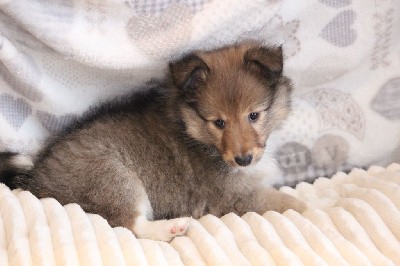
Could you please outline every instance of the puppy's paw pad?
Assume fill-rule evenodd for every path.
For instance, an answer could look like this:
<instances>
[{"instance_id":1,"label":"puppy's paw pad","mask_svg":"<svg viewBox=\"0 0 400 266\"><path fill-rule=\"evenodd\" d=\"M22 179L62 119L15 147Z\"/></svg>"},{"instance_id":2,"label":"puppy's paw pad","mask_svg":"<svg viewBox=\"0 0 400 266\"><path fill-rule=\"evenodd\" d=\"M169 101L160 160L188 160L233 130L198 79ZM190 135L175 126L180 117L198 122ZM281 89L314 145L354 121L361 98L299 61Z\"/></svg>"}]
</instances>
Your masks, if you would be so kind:
<instances>
[{"instance_id":1,"label":"puppy's paw pad","mask_svg":"<svg viewBox=\"0 0 400 266\"><path fill-rule=\"evenodd\" d=\"M178 235L183 234L186 232L188 227L186 226L174 226L170 229L170 233L174 235Z\"/></svg>"},{"instance_id":2,"label":"puppy's paw pad","mask_svg":"<svg viewBox=\"0 0 400 266\"><path fill-rule=\"evenodd\" d=\"M190 226L191 218L176 218L178 219L169 220L168 222L169 230L170 234L174 236L181 235L185 234L189 227Z\"/></svg>"}]
</instances>

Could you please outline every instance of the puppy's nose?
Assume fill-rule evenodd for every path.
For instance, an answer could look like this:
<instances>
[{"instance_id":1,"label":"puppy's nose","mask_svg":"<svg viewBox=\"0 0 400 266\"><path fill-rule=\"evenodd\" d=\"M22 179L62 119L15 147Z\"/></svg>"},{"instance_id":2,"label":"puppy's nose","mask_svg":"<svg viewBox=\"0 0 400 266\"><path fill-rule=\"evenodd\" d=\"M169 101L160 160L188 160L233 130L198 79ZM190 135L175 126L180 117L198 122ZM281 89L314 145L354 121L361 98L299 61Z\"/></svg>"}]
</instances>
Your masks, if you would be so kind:
<instances>
[{"instance_id":1,"label":"puppy's nose","mask_svg":"<svg viewBox=\"0 0 400 266\"><path fill-rule=\"evenodd\" d=\"M250 153L249 155L239 156L238 156L234 158L236 163L241 166L246 166L250 164L253 158L253 157Z\"/></svg>"}]
</instances>

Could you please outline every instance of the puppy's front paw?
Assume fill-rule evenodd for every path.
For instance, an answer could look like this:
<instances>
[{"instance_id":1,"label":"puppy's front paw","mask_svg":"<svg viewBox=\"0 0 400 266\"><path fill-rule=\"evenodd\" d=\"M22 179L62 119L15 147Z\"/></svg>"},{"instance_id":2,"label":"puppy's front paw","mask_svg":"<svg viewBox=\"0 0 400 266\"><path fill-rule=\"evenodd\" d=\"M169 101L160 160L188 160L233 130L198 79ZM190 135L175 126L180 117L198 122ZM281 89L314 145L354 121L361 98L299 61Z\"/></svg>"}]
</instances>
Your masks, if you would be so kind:
<instances>
[{"instance_id":1,"label":"puppy's front paw","mask_svg":"<svg viewBox=\"0 0 400 266\"><path fill-rule=\"evenodd\" d=\"M184 235L188 229L192 220L191 218L187 217L182 218L178 218L169 220L163 220L149 221L145 219L141 219L137 220L133 230L137 237L142 238L146 238L156 240L170 242L175 236Z\"/></svg>"},{"instance_id":2,"label":"puppy's front paw","mask_svg":"<svg viewBox=\"0 0 400 266\"><path fill-rule=\"evenodd\" d=\"M299 199L287 194L283 194L282 204L281 206L281 210L282 214L285 210L291 209L300 213L304 212L307 208L308 208L306 203L303 201Z\"/></svg>"},{"instance_id":3,"label":"puppy's front paw","mask_svg":"<svg viewBox=\"0 0 400 266\"><path fill-rule=\"evenodd\" d=\"M176 218L178 219L169 220L168 223L169 223L168 225L170 233L175 236L185 234L187 230L189 227L191 220L191 218Z\"/></svg>"},{"instance_id":4,"label":"puppy's front paw","mask_svg":"<svg viewBox=\"0 0 400 266\"><path fill-rule=\"evenodd\" d=\"M161 225L163 228L161 232L160 239L161 237L163 241L170 241L176 236L185 235L190 225L192 219L187 217L183 217L185 218L178 218L170 220L165 220L165 222Z\"/></svg>"}]
</instances>

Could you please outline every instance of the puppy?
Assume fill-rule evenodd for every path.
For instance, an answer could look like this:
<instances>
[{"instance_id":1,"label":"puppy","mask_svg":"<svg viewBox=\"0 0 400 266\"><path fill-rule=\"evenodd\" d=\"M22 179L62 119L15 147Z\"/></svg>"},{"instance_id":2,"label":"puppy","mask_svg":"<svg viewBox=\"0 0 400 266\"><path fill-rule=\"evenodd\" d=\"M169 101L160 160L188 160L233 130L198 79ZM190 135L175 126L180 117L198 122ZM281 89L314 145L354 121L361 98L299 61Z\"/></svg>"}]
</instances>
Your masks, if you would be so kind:
<instances>
[{"instance_id":1,"label":"puppy","mask_svg":"<svg viewBox=\"0 0 400 266\"><path fill-rule=\"evenodd\" d=\"M127 99L105 104L61 134L46 146L34 161L33 168L17 169L12 176L8 167L2 180L11 186L28 190L38 197L53 197L63 204L74 202L80 204L85 211L99 214L106 218L112 226L123 226L131 229L138 237L169 241L174 237L185 233L192 217L197 218L209 213L218 216L233 212L239 215L252 211L262 214L269 210L284 211L290 208L302 212L306 206L295 198L269 187L263 186L260 178L249 174L248 169L259 161L263 154L268 136L286 117L290 110L290 94L292 89L288 78L282 76L283 61L281 47L264 47L253 41L216 50L195 52L169 65L169 72L165 84L133 95ZM15 161L18 156L7 154L8 162Z\"/></svg>"}]
</instances>

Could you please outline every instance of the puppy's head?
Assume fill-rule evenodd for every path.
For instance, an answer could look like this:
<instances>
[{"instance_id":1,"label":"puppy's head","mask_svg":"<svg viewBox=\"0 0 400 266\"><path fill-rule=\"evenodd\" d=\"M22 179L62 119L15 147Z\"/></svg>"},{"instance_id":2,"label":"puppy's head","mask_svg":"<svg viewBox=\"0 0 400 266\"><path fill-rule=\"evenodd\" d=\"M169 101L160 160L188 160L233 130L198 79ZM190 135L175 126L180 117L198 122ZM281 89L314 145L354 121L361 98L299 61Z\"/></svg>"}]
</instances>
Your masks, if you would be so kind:
<instances>
[{"instance_id":1,"label":"puppy's head","mask_svg":"<svg viewBox=\"0 0 400 266\"><path fill-rule=\"evenodd\" d=\"M281 47L267 47L261 46L256 43L246 43L207 52L195 52L176 62L170 64L170 70L173 93L178 114L184 123L188 134L196 140L216 148L226 163L233 166L246 166L258 162L263 153L267 139L270 133L288 114L290 110L290 95L291 89L289 80L282 76L283 59Z\"/></svg>"}]
</instances>

